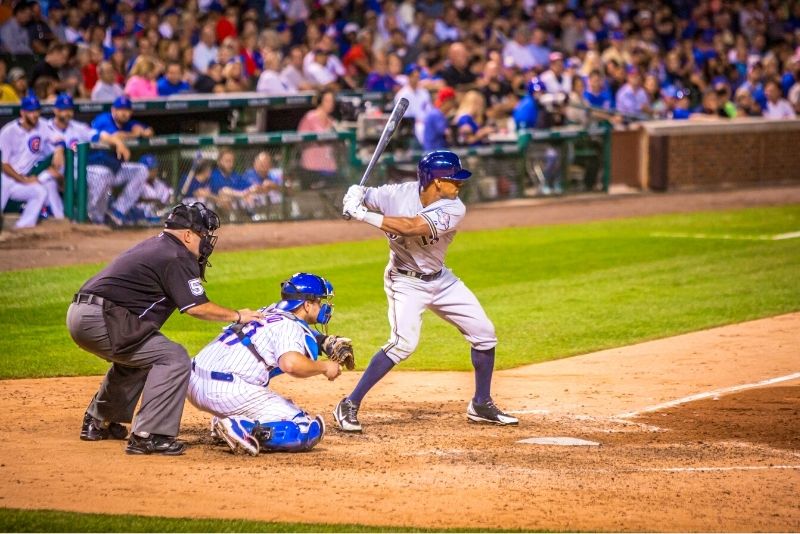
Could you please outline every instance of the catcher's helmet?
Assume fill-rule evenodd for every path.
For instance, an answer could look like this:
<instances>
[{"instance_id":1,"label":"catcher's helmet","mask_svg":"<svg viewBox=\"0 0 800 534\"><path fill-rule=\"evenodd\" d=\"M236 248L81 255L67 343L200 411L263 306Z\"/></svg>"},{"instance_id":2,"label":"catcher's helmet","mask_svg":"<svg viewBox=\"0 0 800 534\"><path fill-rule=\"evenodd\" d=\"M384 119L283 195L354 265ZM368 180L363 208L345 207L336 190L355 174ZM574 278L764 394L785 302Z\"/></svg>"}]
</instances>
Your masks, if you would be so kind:
<instances>
[{"instance_id":1,"label":"catcher's helmet","mask_svg":"<svg viewBox=\"0 0 800 534\"><path fill-rule=\"evenodd\" d=\"M281 301L275 306L285 311L293 311L308 300L327 300L333 298L334 292L332 284L323 277L308 273L297 273L281 283ZM320 324L327 324L333 312L333 305L327 302L322 305L316 320Z\"/></svg>"},{"instance_id":2,"label":"catcher's helmet","mask_svg":"<svg viewBox=\"0 0 800 534\"><path fill-rule=\"evenodd\" d=\"M455 153L445 150L437 150L427 154L419 161L418 168L418 177L420 185L420 189L424 189L435 179L460 180L465 180L469 178L472 173L462 168L459 157Z\"/></svg>"}]
</instances>

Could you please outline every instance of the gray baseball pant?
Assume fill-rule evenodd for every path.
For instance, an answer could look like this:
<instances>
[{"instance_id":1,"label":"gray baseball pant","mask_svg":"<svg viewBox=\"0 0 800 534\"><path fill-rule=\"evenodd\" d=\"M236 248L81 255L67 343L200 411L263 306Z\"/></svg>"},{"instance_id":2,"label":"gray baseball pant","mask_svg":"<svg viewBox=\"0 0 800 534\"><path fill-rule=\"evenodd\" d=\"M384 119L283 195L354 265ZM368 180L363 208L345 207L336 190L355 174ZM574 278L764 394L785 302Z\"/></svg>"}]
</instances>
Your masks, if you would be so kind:
<instances>
[{"instance_id":1,"label":"gray baseball pant","mask_svg":"<svg viewBox=\"0 0 800 534\"><path fill-rule=\"evenodd\" d=\"M100 387L87 410L90 415L102 421L129 423L133 420L134 409L141 396L141 404L132 431L177 437L178 433L191 371L191 361L185 348L167 338L158 331L132 352L123 354L113 354L101 305L84 303L78 304L72 303L68 311L67 326L74 341L82 348L112 363Z\"/></svg>"}]
</instances>

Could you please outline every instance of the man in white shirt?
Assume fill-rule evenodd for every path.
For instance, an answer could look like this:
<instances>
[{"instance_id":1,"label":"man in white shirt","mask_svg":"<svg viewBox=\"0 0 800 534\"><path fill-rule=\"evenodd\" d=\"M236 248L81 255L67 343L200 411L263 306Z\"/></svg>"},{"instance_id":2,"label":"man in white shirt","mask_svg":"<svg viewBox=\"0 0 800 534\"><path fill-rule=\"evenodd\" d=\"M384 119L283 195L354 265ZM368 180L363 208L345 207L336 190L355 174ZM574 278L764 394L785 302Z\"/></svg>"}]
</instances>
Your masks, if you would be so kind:
<instances>
[{"instance_id":1,"label":"man in white shirt","mask_svg":"<svg viewBox=\"0 0 800 534\"><path fill-rule=\"evenodd\" d=\"M284 82L278 70L280 68L281 58L279 53L271 49L264 49L264 70L260 75L257 84L256 90L260 93L271 95L278 95L296 93L297 91Z\"/></svg>"},{"instance_id":2,"label":"man in white shirt","mask_svg":"<svg viewBox=\"0 0 800 534\"><path fill-rule=\"evenodd\" d=\"M563 54L559 52L552 52L549 56L549 69L542 73L540 80L545 86L547 92L551 94L560 94L569 95L572 88L572 73L565 72Z\"/></svg>"},{"instance_id":3,"label":"man in white shirt","mask_svg":"<svg viewBox=\"0 0 800 534\"><path fill-rule=\"evenodd\" d=\"M91 97L91 101L102 102L112 102L118 97L124 95L124 90L120 84L116 82L116 73L112 64L107 61L103 61L98 66L97 70L99 79L92 90Z\"/></svg>"},{"instance_id":4,"label":"man in white shirt","mask_svg":"<svg viewBox=\"0 0 800 534\"><path fill-rule=\"evenodd\" d=\"M312 80L311 80L304 75L304 60L302 48L299 46L293 46L289 51L287 64L281 72L281 81L288 86L290 90L295 91L314 90L316 88Z\"/></svg>"},{"instance_id":5,"label":"man in white shirt","mask_svg":"<svg viewBox=\"0 0 800 534\"><path fill-rule=\"evenodd\" d=\"M314 60L305 67L305 76L309 79L316 85L323 87L335 84L337 80L337 76L329 70L326 66L328 58L328 52L318 48L314 53Z\"/></svg>"},{"instance_id":6,"label":"man in white shirt","mask_svg":"<svg viewBox=\"0 0 800 534\"><path fill-rule=\"evenodd\" d=\"M409 105L404 117L413 118L415 121L415 134L420 143L423 143L424 129L424 121L431 107L431 99L430 92L419 85L420 77L420 68L417 64L412 64L405 70L409 81L398 92L395 97L395 102L404 97L408 100Z\"/></svg>"},{"instance_id":7,"label":"man in white shirt","mask_svg":"<svg viewBox=\"0 0 800 534\"><path fill-rule=\"evenodd\" d=\"M537 65L534 57L528 46L530 38L530 33L527 27L523 26L519 26L514 33L513 40L509 40L505 45L503 49L503 60L504 64L513 66L521 70L527 70Z\"/></svg>"},{"instance_id":8,"label":"man in white shirt","mask_svg":"<svg viewBox=\"0 0 800 534\"><path fill-rule=\"evenodd\" d=\"M763 111L763 117L770 119L792 119L796 118L796 114L790 102L782 97L780 84L775 80L771 79L765 83L765 94L767 98L766 108Z\"/></svg>"},{"instance_id":9,"label":"man in white shirt","mask_svg":"<svg viewBox=\"0 0 800 534\"><path fill-rule=\"evenodd\" d=\"M35 227L48 195L47 190L34 172L38 164L53 153L53 161L48 169L52 176L61 177L61 169L63 165L63 142L56 134L48 122L39 120L41 107L37 98L31 95L23 98L20 107L20 118L5 125L0 131L0 151L2 155L2 196L0 200L0 212L5 209L8 199L25 202L25 207L20 217L16 223L15 228Z\"/></svg>"},{"instance_id":10,"label":"man in white shirt","mask_svg":"<svg viewBox=\"0 0 800 534\"><path fill-rule=\"evenodd\" d=\"M203 74L208 70L209 64L217 59L218 49L216 42L216 35L215 28L213 23L206 23L203 27L200 34L200 40L194 48L193 53L193 64L198 73Z\"/></svg>"}]
</instances>

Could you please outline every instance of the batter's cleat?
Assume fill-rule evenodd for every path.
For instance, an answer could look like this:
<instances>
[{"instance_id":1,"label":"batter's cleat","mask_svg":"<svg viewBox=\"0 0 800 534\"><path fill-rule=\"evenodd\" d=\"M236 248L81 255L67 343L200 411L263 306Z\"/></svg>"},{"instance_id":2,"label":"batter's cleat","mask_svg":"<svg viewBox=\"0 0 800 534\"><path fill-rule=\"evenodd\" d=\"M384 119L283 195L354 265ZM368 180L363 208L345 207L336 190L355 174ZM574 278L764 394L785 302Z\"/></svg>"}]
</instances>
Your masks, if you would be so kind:
<instances>
[{"instance_id":1,"label":"batter's cleat","mask_svg":"<svg viewBox=\"0 0 800 534\"><path fill-rule=\"evenodd\" d=\"M514 417L503 412L490 399L484 403L476 403L473 399L469 404L467 410L467 416L469 420L476 422L487 423L501 425L517 425L519 421Z\"/></svg>"},{"instance_id":2,"label":"batter's cleat","mask_svg":"<svg viewBox=\"0 0 800 534\"><path fill-rule=\"evenodd\" d=\"M341 430L347 432L353 432L355 433L362 432L362 427L358 419L358 414L359 406L357 405L347 398L344 398L338 403L333 412L333 417Z\"/></svg>"},{"instance_id":3,"label":"batter's cleat","mask_svg":"<svg viewBox=\"0 0 800 534\"><path fill-rule=\"evenodd\" d=\"M186 447L186 443L173 437L155 434L151 434L147 437L143 437L134 433L130 436L126 449L126 453L133 455L147 455L156 454L168 456L175 456L182 455L185 451Z\"/></svg>"},{"instance_id":4,"label":"batter's cleat","mask_svg":"<svg viewBox=\"0 0 800 534\"><path fill-rule=\"evenodd\" d=\"M238 448L241 448L249 454L255 456L259 454L260 448L258 440L246 430L243 427L237 419L233 418L218 418L215 423L215 429L217 433L227 444L232 452L236 452Z\"/></svg>"},{"instance_id":5,"label":"batter's cleat","mask_svg":"<svg viewBox=\"0 0 800 534\"><path fill-rule=\"evenodd\" d=\"M80 439L86 441L98 441L108 439L122 440L126 438L128 434L127 428L119 423L111 422L104 422L93 417L88 412L85 413L80 435Z\"/></svg>"},{"instance_id":6,"label":"batter's cleat","mask_svg":"<svg viewBox=\"0 0 800 534\"><path fill-rule=\"evenodd\" d=\"M212 416L211 420L211 424L210 437L215 441L221 441L222 439L220 435L217 431L216 426L219 420L218 416Z\"/></svg>"}]
</instances>

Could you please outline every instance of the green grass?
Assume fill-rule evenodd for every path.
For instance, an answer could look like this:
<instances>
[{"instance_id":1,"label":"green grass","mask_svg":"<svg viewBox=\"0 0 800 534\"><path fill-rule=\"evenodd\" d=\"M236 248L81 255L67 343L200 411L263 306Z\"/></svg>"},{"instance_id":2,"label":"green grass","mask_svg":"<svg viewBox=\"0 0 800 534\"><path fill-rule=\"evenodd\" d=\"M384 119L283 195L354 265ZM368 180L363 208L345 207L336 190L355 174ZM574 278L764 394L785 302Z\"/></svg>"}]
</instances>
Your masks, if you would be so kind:
<instances>
[{"instance_id":1,"label":"green grass","mask_svg":"<svg viewBox=\"0 0 800 534\"><path fill-rule=\"evenodd\" d=\"M715 326L800 310L800 239L777 241L718 240L652 237L655 232L700 232L708 234L762 235L800 230L800 205L721 212L661 216L595 223L461 233L450 248L447 263L477 295L498 329L498 368L508 368ZM364 242L214 254L207 290L212 299L224 305L255 308L276 299L280 281L295 271L308 270L327 276L334 283L336 309L330 330L353 338L361 368L388 335L387 304L382 288L382 274L388 254L385 239ZM82 375L105 372L105 362L81 351L72 343L63 324L70 297L101 266L91 265L0 273L0 320L5 328L0 343L0 378ZM469 347L454 328L426 312L420 347L402 369L470 370ZM195 353L214 337L221 326L174 314L163 331Z\"/></svg>"},{"instance_id":2,"label":"green grass","mask_svg":"<svg viewBox=\"0 0 800 534\"><path fill-rule=\"evenodd\" d=\"M372 527L352 524L278 523L241 520L193 519L116 515L89 514L43 510L24 510L0 508L0 531L5 532L502 532L482 529L459 529L435 530L401 527Z\"/></svg>"}]
</instances>

